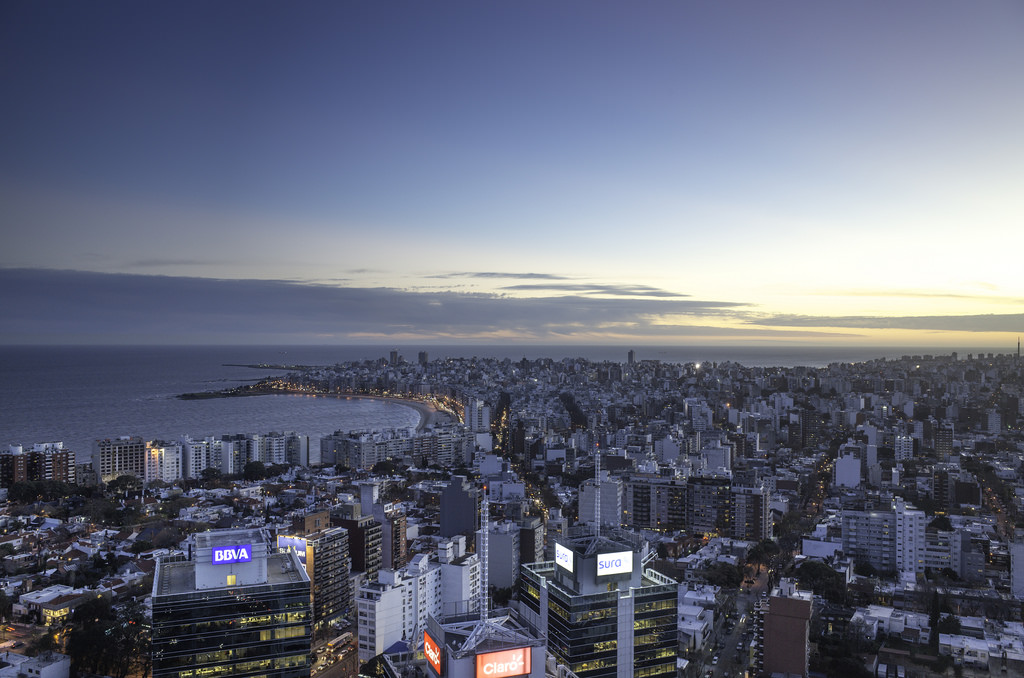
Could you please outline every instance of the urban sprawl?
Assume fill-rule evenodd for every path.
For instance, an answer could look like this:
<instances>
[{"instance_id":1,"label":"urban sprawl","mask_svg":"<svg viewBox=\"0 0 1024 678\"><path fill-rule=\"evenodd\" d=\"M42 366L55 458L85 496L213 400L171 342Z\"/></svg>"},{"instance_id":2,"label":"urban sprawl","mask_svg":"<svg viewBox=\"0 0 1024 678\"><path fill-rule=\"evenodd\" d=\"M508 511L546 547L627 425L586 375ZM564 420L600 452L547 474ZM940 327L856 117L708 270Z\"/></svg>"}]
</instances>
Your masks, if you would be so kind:
<instances>
[{"instance_id":1,"label":"urban sprawl","mask_svg":"<svg viewBox=\"0 0 1024 678\"><path fill-rule=\"evenodd\" d=\"M676 364L625 356L625 362L467 358L406 360L396 352L375 361L289 367L289 374L223 392L183 397L255 397L267 393L400 399L421 411L420 425L401 430L340 431L319 438L300 432L252 432L147 441L144 432L97 441L91 451L67 449L61 442L16 441L0 454L2 585L0 589L0 677L214 678L224 676L623 677L1024 675L1024 370L1018 351L1001 355L916 355L816 368L751 367L729 362Z\"/></svg>"}]
</instances>

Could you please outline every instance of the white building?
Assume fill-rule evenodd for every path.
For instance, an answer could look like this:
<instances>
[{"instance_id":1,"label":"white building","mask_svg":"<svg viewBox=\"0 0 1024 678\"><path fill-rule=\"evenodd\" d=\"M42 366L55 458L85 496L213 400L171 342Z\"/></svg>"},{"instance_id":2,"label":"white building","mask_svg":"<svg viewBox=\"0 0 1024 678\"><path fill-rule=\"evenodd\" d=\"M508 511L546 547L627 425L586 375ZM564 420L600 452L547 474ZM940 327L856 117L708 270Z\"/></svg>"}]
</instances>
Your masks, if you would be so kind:
<instances>
[{"instance_id":1,"label":"white building","mask_svg":"<svg viewBox=\"0 0 1024 678\"><path fill-rule=\"evenodd\" d=\"M149 482L157 480L169 483L173 483L182 477L182 444L160 441L151 441L146 443L146 468L144 481Z\"/></svg>"},{"instance_id":2,"label":"white building","mask_svg":"<svg viewBox=\"0 0 1024 678\"><path fill-rule=\"evenodd\" d=\"M359 588L357 595L358 654L361 662L367 661L400 641L410 642L421 637L427 626L428 616L441 617L444 610L443 601L461 602L468 609L451 611L461 613L478 609L478 593L480 586L480 567L476 554L465 554L465 538L442 541L439 545L439 556L435 558L428 554L418 554L404 567L397 570L380 570L377 581L367 583Z\"/></svg>"},{"instance_id":3,"label":"white building","mask_svg":"<svg viewBox=\"0 0 1024 678\"><path fill-rule=\"evenodd\" d=\"M602 482L600 484L600 499L601 526L619 527L623 518L622 493L622 485L618 478L609 478L607 472L601 471ZM579 503L579 523L592 525L596 524L596 507L598 499L597 494L598 485L594 479L588 479L580 486Z\"/></svg>"}]
</instances>

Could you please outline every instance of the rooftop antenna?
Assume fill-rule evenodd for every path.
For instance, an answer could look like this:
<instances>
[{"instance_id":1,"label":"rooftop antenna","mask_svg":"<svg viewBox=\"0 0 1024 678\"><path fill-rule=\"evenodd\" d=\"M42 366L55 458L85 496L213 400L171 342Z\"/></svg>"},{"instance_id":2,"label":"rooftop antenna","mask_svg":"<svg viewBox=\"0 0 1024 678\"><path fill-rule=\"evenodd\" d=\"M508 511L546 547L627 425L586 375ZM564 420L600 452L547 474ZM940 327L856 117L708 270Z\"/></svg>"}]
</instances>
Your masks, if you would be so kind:
<instances>
[{"instance_id":1,"label":"rooftop antenna","mask_svg":"<svg viewBox=\"0 0 1024 678\"><path fill-rule=\"evenodd\" d=\"M601 480L600 457L600 448L599 443L595 443L595 478L596 482L595 503L595 536L600 537L601 521Z\"/></svg>"},{"instance_id":2,"label":"rooftop antenna","mask_svg":"<svg viewBox=\"0 0 1024 678\"><path fill-rule=\"evenodd\" d=\"M480 556L481 563L480 590L480 617L482 621L486 621L488 617L489 588L488 581L489 558L488 551L489 523L489 512L488 487L484 484L481 506L481 519Z\"/></svg>"}]
</instances>

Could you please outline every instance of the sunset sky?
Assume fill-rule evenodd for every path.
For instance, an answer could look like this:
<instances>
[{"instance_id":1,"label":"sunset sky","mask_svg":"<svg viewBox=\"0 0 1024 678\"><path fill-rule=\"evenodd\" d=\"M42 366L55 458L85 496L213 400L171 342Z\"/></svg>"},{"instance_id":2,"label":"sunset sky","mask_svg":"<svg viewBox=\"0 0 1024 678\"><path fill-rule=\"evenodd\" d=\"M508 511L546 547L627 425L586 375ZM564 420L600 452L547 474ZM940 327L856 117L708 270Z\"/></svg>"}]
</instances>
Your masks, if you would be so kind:
<instances>
[{"instance_id":1,"label":"sunset sky","mask_svg":"<svg viewBox=\"0 0 1024 678\"><path fill-rule=\"evenodd\" d=\"M489 2L14 2L0 6L0 285L1 343L421 343L858 344L1011 348L1024 328L1024 2L1001 2Z\"/></svg>"}]
</instances>

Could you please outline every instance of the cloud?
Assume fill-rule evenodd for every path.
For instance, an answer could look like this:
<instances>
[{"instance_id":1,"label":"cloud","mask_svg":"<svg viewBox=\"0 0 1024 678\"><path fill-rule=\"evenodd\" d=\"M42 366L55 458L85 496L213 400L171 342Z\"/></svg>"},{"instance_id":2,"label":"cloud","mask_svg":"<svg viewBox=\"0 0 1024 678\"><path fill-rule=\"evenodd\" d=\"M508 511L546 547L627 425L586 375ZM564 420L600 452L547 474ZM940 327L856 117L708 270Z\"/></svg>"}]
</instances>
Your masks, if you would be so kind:
<instances>
[{"instance_id":1,"label":"cloud","mask_svg":"<svg viewBox=\"0 0 1024 678\"><path fill-rule=\"evenodd\" d=\"M542 280L568 280L568 277L555 274L537 273L483 272L456 272L451 273L428 275L422 277L443 279L460 278L503 279Z\"/></svg>"},{"instance_id":2,"label":"cloud","mask_svg":"<svg viewBox=\"0 0 1024 678\"><path fill-rule=\"evenodd\" d=\"M861 329L893 329L972 332L1021 332L1024 328L1024 314L980 314L976 315L924 316L846 316L838 317L795 315L778 315L748 320L751 324L766 326L854 328Z\"/></svg>"},{"instance_id":3,"label":"cloud","mask_svg":"<svg viewBox=\"0 0 1024 678\"><path fill-rule=\"evenodd\" d=\"M585 294L639 297L683 298L691 296L644 285L619 285L580 283L565 283L561 284L526 284L503 286L501 290L528 291L538 291L545 290ZM731 304L724 302L711 302L720 306L735 305L746 305L744 304Z\"/></svg>"},{"instance_id":4,"label":"cloud","mask_svg":"<svg viewBox=\"0 0 1024 678\"><path fill-rule=\"evenodd\" d=\"M573 340L598 341L612 337L630 339L684 337L817 337L819 330L748 328L714 326L734 314L739 303L675 298L602 298L569 295L528 299L490 294L446 291L412 292L389 288L349 287L280 280L233 280L34 269L0 269L0 311L6 322L4 342L89 343L250 343L350 341L365 337L412 337L450 341L496 338L532 342Z\"/></svg>"}]
</instances>

